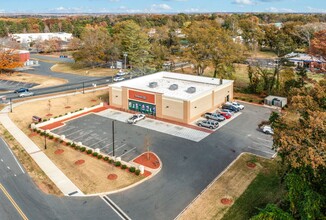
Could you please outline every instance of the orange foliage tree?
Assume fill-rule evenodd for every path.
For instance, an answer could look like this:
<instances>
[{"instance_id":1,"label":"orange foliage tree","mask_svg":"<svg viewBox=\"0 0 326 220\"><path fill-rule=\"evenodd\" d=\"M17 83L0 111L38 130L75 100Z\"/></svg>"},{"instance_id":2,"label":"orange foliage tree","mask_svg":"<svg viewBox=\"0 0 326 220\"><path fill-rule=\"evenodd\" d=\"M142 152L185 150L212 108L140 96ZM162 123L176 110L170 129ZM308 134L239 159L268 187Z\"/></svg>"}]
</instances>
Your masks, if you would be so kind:
<instances>
[{"instance_id":1,"label":"orange foliage tree","mask_svg":"<svg viewBox=\"0 0 326 220\"><path fill-rule=\"evenodd\" d=\"M324 57L322 58L326 59L326 30L323 30L316 33L315 33L314 37L311 41L311 44L310 53L314 55L318 55Z\"/></svg>"},{"instance_id":2,"label":"orange foliage tree","mask_svg":"<svg viewBox=\"0 0 326 220\"><path fill-rule=\"evenodd\" d=\"M5 72L11 71L11 70L21 66L23 65L22 62L19 61L19 55L15 53L15 50L11 49L6 49L2 48L1 50L0 48L0 73Z\"/></svg>"}]
</instances>

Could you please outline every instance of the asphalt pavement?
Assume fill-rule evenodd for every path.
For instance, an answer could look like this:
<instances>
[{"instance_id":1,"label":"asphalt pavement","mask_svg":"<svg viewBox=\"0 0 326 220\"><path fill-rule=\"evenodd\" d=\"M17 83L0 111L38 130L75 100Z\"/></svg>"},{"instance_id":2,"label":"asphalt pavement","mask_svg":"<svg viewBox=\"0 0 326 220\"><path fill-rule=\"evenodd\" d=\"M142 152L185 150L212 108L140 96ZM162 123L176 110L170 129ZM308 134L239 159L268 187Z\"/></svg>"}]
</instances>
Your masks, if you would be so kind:
<instances>
[{"instance_id":1,"label":"asphalt pavement","mask_svg":"<svg viewBox=\"0 0 326 220\"><path fill-rule=\"evenodd\" d=\"M13 155L3 140L0 139L0 197L1 201L0 210L0 219L21 219L21 215L17 208L29 219L83 219L87 220L92 219L121 219L115 211L102 200L99 196L93 197L59 197L45 194L41 192L27 174L22 166ZM16 209L13 203L17 204ZM3 190L1 190L5 189L6 195Z\"/></svg>"}]
</instances>

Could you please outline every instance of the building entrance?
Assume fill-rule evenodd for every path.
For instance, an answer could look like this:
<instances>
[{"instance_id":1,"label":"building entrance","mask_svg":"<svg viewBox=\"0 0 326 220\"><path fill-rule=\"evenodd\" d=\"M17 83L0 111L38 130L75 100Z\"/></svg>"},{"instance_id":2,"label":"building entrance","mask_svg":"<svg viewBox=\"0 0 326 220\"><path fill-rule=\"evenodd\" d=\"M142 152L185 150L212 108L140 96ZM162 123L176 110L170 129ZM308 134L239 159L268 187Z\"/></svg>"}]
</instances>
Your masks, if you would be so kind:
<instances>
[{"instance_id":1,"label":"building entrance","mask_svg":"<svg viewBox=\"0 0 326 220\"><path fill-rule=\"evenodd\" d=\"M128 106L129 110L131 110L143 113L143 114L147 114L151 115L156 116L156 106L151 104L141 102L130 100L128 102Z\"/></svg>"}]
</instances>

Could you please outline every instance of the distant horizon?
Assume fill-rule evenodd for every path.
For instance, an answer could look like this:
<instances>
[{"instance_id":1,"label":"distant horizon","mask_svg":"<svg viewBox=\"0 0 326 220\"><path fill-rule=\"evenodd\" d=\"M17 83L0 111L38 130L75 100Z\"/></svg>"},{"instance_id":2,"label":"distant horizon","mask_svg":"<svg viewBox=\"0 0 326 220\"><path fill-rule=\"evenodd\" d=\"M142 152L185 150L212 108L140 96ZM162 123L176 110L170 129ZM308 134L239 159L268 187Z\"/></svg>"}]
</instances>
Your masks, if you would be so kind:
<instances>
[{"instance_id":1,"label":"distant horizon","mask_svg":"<svg viewBox=\"0 0 326 220\"><path fill-rule=\"evenodd\" d=\"M76 1L58 0L54 1L34 0L25 1L19 0L13 0L4 2L0 6L0 15L5 14L92 14L171 14L186 13L190 14L197 13L297 13L314 13L326 13L326 0L320 0L240 0L168 0L84 0Z\"/></svg>"}]
</instances>

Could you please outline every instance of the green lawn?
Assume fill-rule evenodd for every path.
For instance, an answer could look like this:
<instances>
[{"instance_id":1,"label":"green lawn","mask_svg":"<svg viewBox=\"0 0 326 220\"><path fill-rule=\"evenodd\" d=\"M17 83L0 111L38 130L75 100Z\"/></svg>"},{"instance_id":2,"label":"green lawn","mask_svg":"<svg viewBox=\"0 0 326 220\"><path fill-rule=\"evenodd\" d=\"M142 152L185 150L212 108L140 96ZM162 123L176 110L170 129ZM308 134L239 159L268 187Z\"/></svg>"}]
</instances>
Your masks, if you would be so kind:
<instances>
[{"instance_id":1,"label":"green lawn","mask_svg":"<svg viewBox=\"0 0 326 220\"><path fill-rule=\"evenodd\" d=\"M263 165L264 168L257 176L244 193L236 200L234 204L223 217L223 220L237 220L250 219L251 217L259 212L258 208L264 208L267 203L276 203L281 200L285 193L284 186L280 182L280 178L278 174L278 165L276 161L264 160L258 162Z\"/></svg>"}]
</instances>

